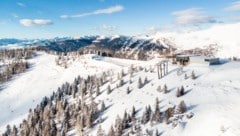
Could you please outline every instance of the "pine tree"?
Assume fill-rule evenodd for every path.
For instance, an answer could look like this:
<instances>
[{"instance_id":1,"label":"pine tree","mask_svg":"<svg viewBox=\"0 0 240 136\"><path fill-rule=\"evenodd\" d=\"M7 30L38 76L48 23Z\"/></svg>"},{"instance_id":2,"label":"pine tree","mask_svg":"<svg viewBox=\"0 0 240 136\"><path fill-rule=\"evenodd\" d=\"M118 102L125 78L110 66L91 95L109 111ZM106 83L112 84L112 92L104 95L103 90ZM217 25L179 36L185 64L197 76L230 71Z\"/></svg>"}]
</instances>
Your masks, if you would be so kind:
<instances>
[{"instance_id":1,"label":"pine tree","mask_svg":"<svg viewBox=\"0 0 240 136\"><path fill-rule=\"evenodd\" d=\"M148 82L148 78L146 76L144 80L144 84L145 86Z\"/></svg>"},{"instance_id":2,"label":"pine tree","mask_svg":"<svg viewBox=\"0 0 240 136\"><path fill-rule=\"evenodd\" d=\"M100 93L100 89L99 85L97 85L96 90L96 95L97 97Z\"/></svg>"},{"instance_id":3,"label":"pine tree","mask_svg":"<svg viewBox=\"0 0 240 136\"><path fill-rule=\"evenodd\" d=\"M131 118L135 118L136 111L134 105L132 108Z\"/></svg>"},{"instance_id":4,"label":"pine tree","mask_svg":"<svg viewBox=\"0 0 240 136\"><path fill-rule=\"evenodd\" d=\"M108 85L107 90L107 94L110 94L111 92L111 87L112 86Z\"/></svg>"},{"instance_id":5,"label":"pine tree","mask_svg":"<svg viewBox=\"0 0 240 136\"><path fill-rule=\"evenodd\" d=\"M102 125L100 125L97 131L97 136L105 136L105 133L101 126Z\"/></svg>"},{"instance_id":6,"label":"pine tree","mask_svg":"<svg viewBox=\"0 0 240 136\"><path fill-rule=\"evenodd\" d=\"M189 78L188 77L186 73L185 72L184 78L185 80Z\"/></svg>"},{"instance_id":7,"label":"pine tree","mask_svg":"<svg viewBox=\"0 0 240 136\"><path fill-rule=\"evenodd\" d=\"M185 89L184 88L182 85L180 91L180 96L183 96L184 94Z\"/></svg>"},{"instance_id":8,"label":"pine tree","mask_svg":"<svg viewBox=\"0 0 240 136\"><path fill-rule=\"evenodd\" d=\"M125 76L124 70L122 68L121 74L121 78Z\"/></svg>"},{"instance_id":9,"label":"pine tree","mask_svg":"<svg viewBox=\"0 0 240 136\"><path fill-rule=\"evenodd\" d=\"M129 69L130 77L130 79L133 75L133 65L131 65Z\"/></svg>"},{"instance_id":10,"label":"pine tree","mask_svg":"<svg viewBox=\"0 0 240 136\"><path fill-rule=\"evenodd\" d=\"M87 116L86 114L87 118L87 123L86 121L87 128L92 128L93 124L93 112L91 110L90 112Z\"/></svg>"},{"instance_id":11,"label":"pine tree","mask_svg":"<svg viewBox=\"0 0 240 136\"><path fill-rule=\"evenodd\" d=\"M187 109L186 105L184 101L181 101L178 106L178 112L181 114L187 111Z\"/></svg>"},{"instance_id":12,"label":"pine tree","mask_svg":"<svg viewBox=\"0 0 240 136\"><path fill-rule=\"evenodd\" d=\"M192 70L191 77L194 81L196 78L194 70L193 72Z\"/></svg>"},{"instance_id":13,"label":"pine tree","mask_svg":"<svg viewBox=\"0 0 240 136\"><path fill-rule=\"evenodd\" d=\"M130 93L130 89L128 85L127 89L126 93L127 92L128 95Z\"/></svg>"},{"instance_id":14,"label":"pine tree","mask_svg":"<svg viewBox=\"0 0 240 136\"><path fill-rule=\"evenodd\" d=\"M136 132L136 136L143 136L143 135L141 126L138 122L135 127Z\"/></svg>"},{"instance_id":15,"label":"pine tree","mask_svg":"<svg viewBox=\"0 0 240 136\"><path fill-rule=\"evenodd\" d=\"M159 99L158 98L157 96L155 100L156 105L159 105L160 103Z\"/></svg>"},{"instance_id":16,"label":"pine tree","mask_svg":"<svg viewBox=\"0 0 240 136\"><path fill-rule=\"evenodd\" d=\"M165 94L168 93L167 85L165 83L163 90L163 91Z\"/></svg>"},{"instance_id":17,"label":"pine tree","mask_svg":"<svg viewBox=\"0 0 240 136\"><path fill-rule=\"evenodd\" d=\"M103 101L101 105L101 112L102 112L106 109L104 101Z\"/></svg>"},{"instance_id":18,"label":"pine tree","mask_svg":"<svg viewBox=\"0 0 240 136\"><path fill-rule=\"evenodd\" d=\"M115 136L115 131L112 125L109 131L108 136Z\"/></svg>"},{"instance_id":19,"label":"pine tree","mask_svg":"<svg viewBox=\"0 0 240 136\"><path fill-rule=\"evenodd\" d=\"M178 88L176 93L176 97L180 97L181 96L180 93L180 89Z\"/></svg>"},{"instance_id":20,"label":"pine tree","mask_svg":"<svg viewBox=\"0 0 240 136\"><path fill-rule=\"evenodd\" d=\"M143 124L149 123L147 122L150 120L151 112L149 108L147 107L145 107L145 111L143 112L142 121Z\"/></svg>"},{"instance_id":21,"label":"pine tree","mask_svg":"<svg viewBox=\"0 0 240 136\"><path fill-rule=\"evenodd\" d=\"M161 115L162 115L160 111L159 105L159 101L160 100L156 99L155 110L153 114L152 113L151 121L153 122L154 121L158 123L161 123L162 122L162 118Z\"/></svg>"},{"instance_id":22,"label":"pine tree","mask_svg":"<svg viewBox=\"0 0 240 136\"><path fill-rule=\"evenodd\" d=\"M11 132L11 128L10 125L7 125L5 134L8 136L9 135L10 136Z\"/></svg>"},{"instance_id":23,"label":"pine tree","mask_svg":"<svg viewBox=\"0 0 240 136\"><path fill-rule=\"evenodd\" d=\"M15 125L13 127L12 134L13 136L17 136L18 131Z\"/></svg>"},{"instance_id":24,"label":"pine tree","mask_svg":"<svg viewBox=\"0 0 240 136\"><path fill-rule=\"evenodd\" d=\"M132 79L130 77L129 81L129 84L132 84Z\"/></svg>"},{"instance_id":25,"label":"pine tree","mask_svg":"<svg viewBox=\"0 0 240 136\"><path fill-rule=\"evenodd\" d=\"M75 127L76 126L77 135L82 136L83 136L83 132L84 122L82 121L84 121L82 116L78 115L80 116L77 116L77 119Z\"/></svg>"},{"instance_id":26,"label":"pine tree","mask_svg":"<svg viewBox=\"0 0 240 136\"><path fill-rule=\"evenodd\" d=\"M166 123L169 124L169 118L173 117L174 115L174 108L169 107L165 112L165 115Z\"/></svg>"},{"instance_id":27,"label":"pine tree","mask_svg":"<svg viewBox=\"0 0 240 136\"><path fill-rule=\"evenodd\" d=\"M142 88L142 86L143 86L141 77L139 77L138 82L138 89Z\"/></svg>"},{"instance_id":28,"label":"pine tree","mask_svg":"<svg viewBox=\"0 0 240 136\"><path fill-rule=\"evenodd\" d=\"M176 95L178 97L183 96L185 92L183 91L185 90L183 86L182 85L180 89L178 88Z\"/></svg>"},{"instance_id":29,"label":"pine tree","mask_svg":"<svg viewBox=\"0 0 240 136\"><path fill-rule=\"evenodd\" d=\"M123 129L122 120L118 115L115 122L115 135L117 136L121 136L123 132Z\"/></svg>"},{"instance_id":30,"label":"pine tree","mask_svg":"<svg viewBox=\"0 0 240 136\"><path fill-rule=\"evenodd\" d=\"M159 136L158 128L157 130L156 128L155 136Z\"/></svg>"},{"instance_id":31,"label":"pine tree","mask_svg":"<svg viewBox=\"0 0 240 136\"><path fill-rule=\"evenodd\" d=\"M119 83L119 87L122 87L124 83L123 79L120 79Z\"/></svg>"},{"instance_id":32,"label":"pine tree","mask_svg":"<svg viewBox=\"0 0 240 136\"><path fill-rule=\"evenodd\" d=\"M124 115L122 121L122 125L123 129L129 128L128 127L128 115L125 109Z\"/></svg>"}]
</instances>

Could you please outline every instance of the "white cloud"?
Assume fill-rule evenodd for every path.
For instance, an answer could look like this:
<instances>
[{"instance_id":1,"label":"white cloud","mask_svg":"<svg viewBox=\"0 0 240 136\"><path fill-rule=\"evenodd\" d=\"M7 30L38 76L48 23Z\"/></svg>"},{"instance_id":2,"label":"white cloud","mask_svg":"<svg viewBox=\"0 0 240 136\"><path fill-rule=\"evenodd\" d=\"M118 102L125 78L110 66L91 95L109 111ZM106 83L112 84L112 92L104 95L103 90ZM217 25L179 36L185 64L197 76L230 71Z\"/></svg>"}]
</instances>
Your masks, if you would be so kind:
<instances>
[{"instance_id":1,"label":"white cloud","mask_svg":"<svg viewBox=\"0 0 240 136\"><path fill-rule=\"evenodd\" d=\"M19 24L23 24L22 25L27 27L36 26L41 26L50 25L54 23L50 20L42 19L22 19L18 21L21 23Z\"/></svg>"},{"instance_id":2,"label":"white cloud","mask_svg":"<svg viewBox=\"0 0 240 136\"><path fill-rule=\"evenodd\" d=\"M215 23L217 22L214 17L212 17L206 14L206 12L205 12L200 8L191 8L189 9L178 11L173 12L172 15L176 17L175 23L179 25L198 25L206 23Z\"/></svg>"},{"instance_id":3,"label":"white cloud","mask_svg":"<svg viewBox=\"0 0 240 136\"><path fill-rule=\"evenodd\" d=\"M240 1L238 1L231 4L231 5L225 8L225 10L230 11L240 11Z\"/></svg>"},{"instance_id":4,"label":"white cloud","mask_svg":"<svg viewBox=\"0 0 240 136\"><path fill-rule=\"evenodd\" d=\"M105 14L111 14L116 12L120 12L120 11L124 10L124 7L120 5L115 5L117 6L108 7L110 8L96 10L92 12L79 14L73 15L63 15L59 17L66 19L69 18L78 18L92 15Z\"/></svg>"},{"instance_id":5,"label":"white cloud","mask_svg":"<svg viewBox=\"0 0 240 136\"><path fill-rule=\"evenodd\" d=\"M116 6L111 7L104 9L100 9L93 12L93 14L109 14L121 11L125 8L122 6L118 5Z\"/></svg>"},{"instance_id":6,"label":"white cloud","mask_svg":"<svg viewBox=\"0 0 240 136\"><path fill-rule=\"evenodd\" d=\"M26 7L26 5L24 3L18 2L16 4L21 7Z\"/></svg>"}]
</instances>

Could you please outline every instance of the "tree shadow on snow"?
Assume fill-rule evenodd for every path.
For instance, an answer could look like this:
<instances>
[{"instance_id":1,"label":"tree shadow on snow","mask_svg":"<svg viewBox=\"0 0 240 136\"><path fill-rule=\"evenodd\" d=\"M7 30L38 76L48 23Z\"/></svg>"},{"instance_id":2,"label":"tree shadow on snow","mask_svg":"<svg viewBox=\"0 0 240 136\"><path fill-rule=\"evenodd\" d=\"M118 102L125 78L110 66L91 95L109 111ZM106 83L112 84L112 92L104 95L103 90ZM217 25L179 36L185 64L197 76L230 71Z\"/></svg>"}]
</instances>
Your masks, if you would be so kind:
<instances>
[{"instance_id":1,"label":"tree shadow on snow","mask_svg":"<svg viewBox=\"0 0 240 136\"><path fill-rule=\"evenodd\" d=\"M162 136L164 133L164 131L161 132L157 134L159 135L155 135L158 136Z\"/></svg>"},{"instance_id":2,"label":"tree shadow on snow","mask_svg":"<svg viewBox=\"0 0 240 136\"><path fill-rule=\"evenodd\" d=\"M169 93L176 89L176 87L172 87L174 88L168 89L167 93Z\"/></svg>"},{"instance_id":3,"label":"tree shadow on snow","mask_svg":"<svg viewBox=\"0 0 240 136\"><path fill-rule=\"evenodd\" d=\"M141 108L140 108L136 110L136 114L137 114L143 109Z\"/></svg>"},{"instance_id":4,"label":"tree shadow on snow","mask_svg":"<svg viewBox=\"0 0 240 136\"><path fill-rule=\"evenodd\" d=\"M196 104L192 104L194 105L189 105L187 108L188 111L190 111L194 109L199 105Z\"/></svg>"},{"instance_id":5,"label":"tree shadow on snow","mask_svg":"<svg viewBox=\"0 0 240 136\"><path fill-rule=\"evenodd\" d=\"M0 85L0 92L6 88L4 85Z\"/></svg>"},{"instance_id":6,"label":"tree shadow on snow","mask_svg":"<svg viewBox=\"0 0 240 136\"><path fill-rule=\"evenodd\" d=\"M193 89L190 89L186 90L184 94L186 95L187 94L191 92L192 90Z\"/></svg>"},{"instance_id":7,"label":"tree shadow on snow","mask_svg":"<svg viewBox=\"0 0 240 136\"><path fill-rule=\"evenodd\" d=\"M200 75L197 75L195 79L199 79L198 78L204 75L202 74L198 74Z\"/></svg>"},{"instance_id":8,"label":"tree shadow on snow","mask_svg":"<svg viewBox=\"0 0 240 136\"><path fill-rule=\"evenodd\" d=\"M109 108L113 106L113 104L111 104L107 106L104 111L108 110Z\"/></svg>"}]
</instances>

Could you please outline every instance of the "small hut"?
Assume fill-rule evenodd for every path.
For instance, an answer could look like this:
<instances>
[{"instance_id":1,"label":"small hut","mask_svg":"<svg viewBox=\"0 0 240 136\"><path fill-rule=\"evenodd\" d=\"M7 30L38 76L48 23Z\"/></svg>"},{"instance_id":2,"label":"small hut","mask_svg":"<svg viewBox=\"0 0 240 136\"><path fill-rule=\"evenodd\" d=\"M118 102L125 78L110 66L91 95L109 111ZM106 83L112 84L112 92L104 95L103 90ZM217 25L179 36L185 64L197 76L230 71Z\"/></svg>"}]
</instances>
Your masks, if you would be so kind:
<instances>
[{"instance_id":1,"label":"small hut","mask_svg":"<svg viewBox=\"0 0 240 136\"><path fill-rule=\"evenodd\" d=\"M188 55L177 55L176 58L176 62L179 64L184 66L188 64L190 60L190 56Z\"/></svg>"},{"instance_id":2,"label":"small hut","mask_svg":"<svg viewBox=\"0 0 240 136\"><path fill-rule=\"evenodd\" d=\"M220 59L218 58L206 58L205 61L210 63L208 64L210 65L219 65L220 63Z\"/></svg>"}]
</instances>

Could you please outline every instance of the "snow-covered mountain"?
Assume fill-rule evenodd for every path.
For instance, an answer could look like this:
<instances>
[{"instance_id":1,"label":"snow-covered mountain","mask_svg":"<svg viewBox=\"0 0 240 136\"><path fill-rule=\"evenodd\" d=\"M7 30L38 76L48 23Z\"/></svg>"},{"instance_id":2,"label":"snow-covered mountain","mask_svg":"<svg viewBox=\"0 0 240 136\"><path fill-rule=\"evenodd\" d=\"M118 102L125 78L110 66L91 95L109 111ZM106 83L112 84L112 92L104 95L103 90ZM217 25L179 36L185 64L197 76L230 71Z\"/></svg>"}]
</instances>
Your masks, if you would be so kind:
<instances>
[{"instance_id":1,"label":"snow-covered mountain","mask_svg":"<svg viewBox=\"0 0 240 136\"><path fill-rule=\"evenodd\" d=\"M142 49L146 51L154 50L157 51L165 49L173 50L177 49L177 53L178 52L189 50L193 51L196 50L200 50L209 51L209 55L220 57L240 57L239 53L240 47L240 41L237 34L240 34L240 23L235 24L219 24L214 26L207 29L195 31L187 32L157 32L156 34L135 36L122 36L118 35L110 36L91 36L85 37L56 40L50 40L43 44L47 48L58 51L74 51L79 49L90 45L94 45L99 48L103 48L112 50L116 51L123 50L137 50Z\"/></svg>"},{"instance_id":2,"label":"snow-covered mountain","mask_svg":"<svg viewBox=\"0 0 240 136\"><path fill-rule=\"evenodd\" d=\"M63 119L69 113L72 120L82 113L82 109L75 115L76 105L80 106L83 100L88 104L95 103L100 110L103 101L106 108L98 114L98 118L93 120L93 124L90 128L84 127L84 135L97 135L100 127L106 133L110 132L111 125L116 133L118 128L114 125L119 114L120 120L124 118L124 112L131 113L133 105L136 110L135 117L136 121L127 122L130 127L124 127L123 133L133 135L151 133L155 134L157 129L162 136L212 136L216 135L227 136L238 136L240 133L239 108L240 87L239 62L231 62L216 66L212 66L202 63L192 63L181 70L178 65L169 64L169 73L161 79L158 79L157 70L155 66L162 59L154 59L150 61L142 61L103 57L89 54L76 57L71 57L67 58L69 66L65 68L56 65L56 60L57 56L39 52L38 56L28 61L34 65L30 70L25 73L16 76L13 80L8 82L0 92L0 107L1 111L0 120L0 133L4 132L7 124L13 125L14 124L18 125L23 119L27 119L27 123L31 123L31 117L38 115L36 111L39 107L44 105L44 115L40 113L40 118L48 118L43 124L49 123L49 119L55 119L58 133L67 133L67 135L78 135L79 127L74 122L74 120L68 121L70 125L67 129ZM106 75L101 86L99 86L99 90L93 86L92 91L88 90L82 98L82 93L80 88L84 88L82 84L79 84L76 94L65 91L62 92L58 87L65 89L63 83L67 82L74 83L79 83L75 78L79 75L87 79L88 75L95 75L99 77ZM156 103L156 98L158 98L160 111L159 115L165 115L165 111L169 108L176 107L174 111L174 116L167 121L165 120L161 123L152 121L142 122L145 118L146 107L150 106L153 114L155 113ZM59 100L65 101L68 108L64 111L57 109L56 113L48 115L49 108L57 104ZM178 105L181 101L185 101L187 108L186 113L177 113ZM185 90L183 96L177 97L176 95L177 91L182 85ZM196 74L196 79L191 79L192 71ZM143 86L139 88L139 79L142 79ZM131 77L129 67L135 69ZM34 114L30 114L29 108L33 108ZM167 92L163 91L165 83L167 87ZM74 84L70 84L69 88L74 88ZM60 97L57 101L54 97ZM121 77L123 70L124 72L123 77ZM49 131L46 129L47 132L53 132L53 130ZM93 82L91 79L88 83ZM40 127L36 125L36 128ZM25 133L25 131L20 132Z\"/></svg>"},{"instance_id":3,"label":"snow-covered mountain","mask_svg":"<svg viewBox=\"0 0 240 136\"><path fill-rule=\"evenodd\" d=\"M219 57L240 57L239 51L240 49L240 41L238 36L240 33L240 22L235 24L221 24L215 25L209 28L202 30L187 32L159 32L150 35L130 36L115 35L111 36L85 36L77 38L73 38L69 37L49 39L26 40L8 39L4 39L0 40L0 45L18 45L31 46L29 45L38 46L43 46L51 50L59 51L63 52L74 51L83 48L87 46L93 45L99 48L109 49L114 51L125 50L137 50L142 49L145 51L149 51L153 50L157 51L165 49L173 50L177 49L177 52L188 50L193 50L197 49L199 50L210 51L209 55L213 55Z\"/></svg>"},{"instance_id":4,"label":"snow-covered mountain","mask_svg":"<svg viewBox=\"0 0 240 136\"><path fill-rule=\"evenodd\" d=\"M240 57L240 52L239 54L240 48L240 40L239 36L240 32L240 23L235 23L237 24L221 24L215 25L207 29L197 31L187 32L178 32L165 33L159 32L154 35L151 36L156 39L164 37L174 43L176 48L179 50L187 50L191 49L198 48L206 49L212 46L213 47L217 49L217 51L214 56L223 57L231 57L235 56L236 57Z\"/></svg>"},{"instance_id":5,"label":"snow-covered mountain","mask_svg":"<svg viewBox=\"0 0 240 136\"><path fill-rule=\"evenodd\" d=\"M139 37L133 36L135 37L129 36L89 36L87 37L83 37L72 39L59 40L51 41L46 42L45 47L52 50L65 52L68 51L75 51L79 49L90 45L94 45L98 48L100 48L109 49L114 51L130 49L142 49L147 51L150 50L160 50L164 49L169 48L170 44L169 43L171 42L164 42L168 40L163 38L156 40L146 37L148 36L143 37Z\"/></svg>"}]
</instances>

